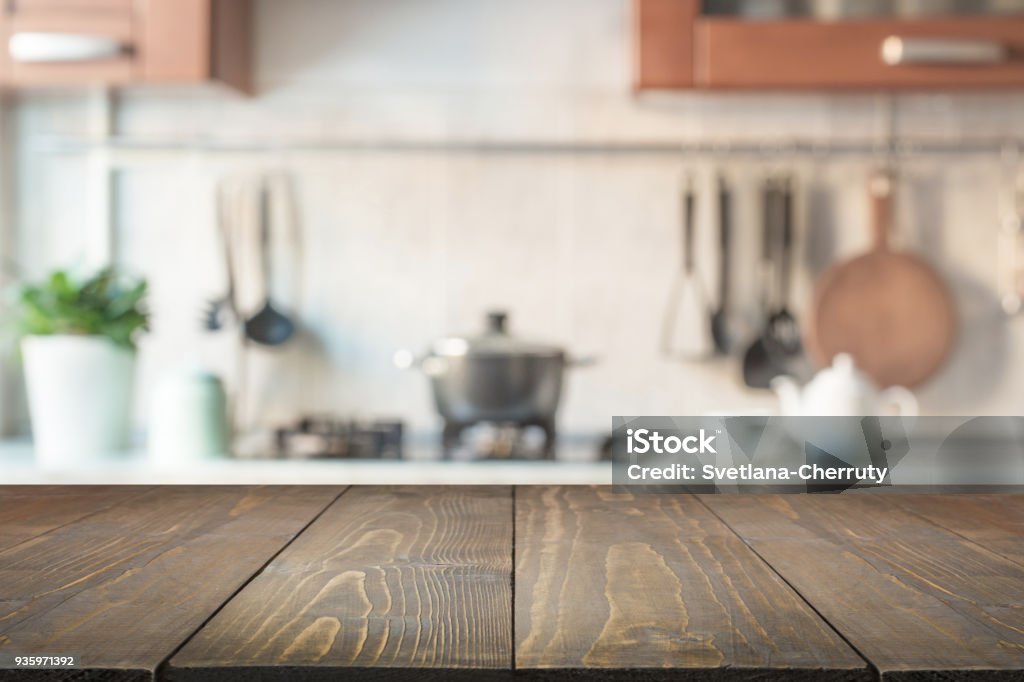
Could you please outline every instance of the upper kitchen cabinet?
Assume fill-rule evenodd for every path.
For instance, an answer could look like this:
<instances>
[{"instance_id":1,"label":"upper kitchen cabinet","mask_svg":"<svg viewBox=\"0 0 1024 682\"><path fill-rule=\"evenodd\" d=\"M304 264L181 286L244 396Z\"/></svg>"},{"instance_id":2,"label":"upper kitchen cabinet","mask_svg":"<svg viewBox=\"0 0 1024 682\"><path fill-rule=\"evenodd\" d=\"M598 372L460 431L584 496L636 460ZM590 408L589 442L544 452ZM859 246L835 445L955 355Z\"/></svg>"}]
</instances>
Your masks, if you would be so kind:
<instances>
[{"instance_id":1,"label":"upper kitchen cabinet","mask_svg":"<svg viewBox=\"0 0 1024 682\"><path fill-rule=\"evenodd\" d=\"M201 83L218 81L243 91L250 90L250 57L251 15L250 0L5 0L0 21L0 34L6 47L0 57L0 83L10 86L155 83Z\"/></svg>"},{"instance_id":2,"label":"upper kitchen cabinet","mask_svg":"<svg viewBox=\"0 0 1024 682\"><path fill-rule=\"evenodd\" d=\"M635 84L638 89L882 89L1012 87L1024 85L1024 0L740 0L634 0L635 39Z\"/></svg>"}]
</instances>

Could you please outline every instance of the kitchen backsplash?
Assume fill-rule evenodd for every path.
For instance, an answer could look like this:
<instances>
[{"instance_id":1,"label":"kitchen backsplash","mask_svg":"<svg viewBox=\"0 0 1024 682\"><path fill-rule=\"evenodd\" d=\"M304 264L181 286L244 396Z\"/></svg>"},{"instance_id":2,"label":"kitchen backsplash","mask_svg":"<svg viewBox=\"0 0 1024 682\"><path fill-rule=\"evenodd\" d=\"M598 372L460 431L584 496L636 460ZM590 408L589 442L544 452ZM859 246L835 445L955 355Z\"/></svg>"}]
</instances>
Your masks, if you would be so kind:
<instances>
[{"instance_id":1,"label":"kitchen backsplash","mask_svg":"<svg viewBox=\"0 0 1024 682\"><path fill-rule=\"evenodd\" d=\"M444 333L475 331L487 309L506 308L518 335L564 344L571 354L600 356L597 366L572 371L560 417L563 432L608 430L613 414L683 414L772 407L772 396L743 388L735 360L690 365L666 361L657 352L661 317L679 260L679 189L684 171L696 171L704 188L718 171L734 180L738 194L735 304L749 326L758 296L752 273L758 248L756 181L770 168L789 167L799 180L800 299L823 266L867 244L866 173L878 159L853 157L800 159L700 159L664 154L502 150L344 151L286 149L260 152L117 151L112 234L106 234L96 193L105 152L60 152L43 143L51 135L85 135L95 122L96 95L42 92L19 96L12 128L18 141L17 258L29 275L85 259L100 260L108 243L120 263L152 279L154 330L142 344L140 425L153 384L166 368L200 362L233 376L230 339L201 332L203 301L220 293L223 279L212 197L218 177L283 169L294 179L303 227L301 243L282 248L279 299L298 314L305 332L281 352L252 352L246 414L265 423L311 410L401 416L419 430L437 427L424 377L392 368L391 355L399 347L418 349ZM116 133L135 139L181 138L399 140L530 142L774 139L883 139L890 109L880 95L631 93L628 1L624 0L397 0L264 0L257 5L257 97L249 99L219 90L133 89L117 97ZM995 155L912 158L899 168L898 227L901 242L929 257L953 283L962 325L956 353L946 370L919 392L925 412L975 414L1019 413L1024 403L1022 321L1003 317L997 302L998 229L1006 166ZM1024 135L1024 94L919 94L896 99L897 130L918 137ZM713 278L714 240L705 203L699 240L709 286Z\"/></svg>"}]
</instances>

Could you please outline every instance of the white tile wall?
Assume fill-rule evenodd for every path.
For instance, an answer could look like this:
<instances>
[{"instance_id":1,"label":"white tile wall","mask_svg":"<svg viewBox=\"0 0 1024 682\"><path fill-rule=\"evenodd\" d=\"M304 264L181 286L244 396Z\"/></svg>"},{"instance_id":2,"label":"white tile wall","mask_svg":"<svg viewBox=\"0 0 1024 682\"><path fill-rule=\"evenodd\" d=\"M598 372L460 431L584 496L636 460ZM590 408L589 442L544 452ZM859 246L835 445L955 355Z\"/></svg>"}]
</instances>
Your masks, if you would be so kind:
<instances>
[{"instance_id":1,"label":"white tile wall","mask_svg":"<svg viewBox=\"0 0 1024 682\"><path fill-rule=\"evenodd\" d=\"M154 332L144 342L139 419L142 424L150 388L162 370L197 358L231 375L226 339L211 339L198 330L203 300L218 293L222 276L213 223L212 187L225 174L283 168L294 176L304 223L300 287L283 296L304 323L304 337L281 353L256 352L247 412L264 424L310 409L401 415L421 430L436 426L423 377L393 370L389 360L396 347L419 347L445 332L474 330L488 307L508 308L515 331L603 358L598 366L572 372L561 418L564 431L606 430L611 414L696 412L772 405L772 397L742 388L734 360L687 366L662 360L657 351L660 317L678 260L678 184L684 168L695 169L709 182L709 162L657 156L433 152L280 152L253 155L175 154L132 156L119 173L118 257L153 281ZM258 2L258 96L250 100L215 89L131 90L121 95L117 123L122 134L140 136L323 136L364 139L612 141L807 137L865 139L885 132L885 101L870 95L632 94L629 87L629 33L627 0L302 0ZM920 393L928 412L1015 413L1024 408L1022 322L1001 317L994 300L1000 168L994 157L911 161L900 190L899 223L904 242L928 255L954 282L964 325L952 365ZM21 142L18 155L19 257L28 272L39 273L90 252L90 163L84 156L44 154L35 142L42 133L73 133L87 126L86 98L70 92L23 95L15 113ZM827 262L866 243L863 180L871 159L805 160L791 165L802 180L800 297ZM1024 94L922 94L899 97L899 130L908 134L938 136L1024 134ZM754 190L764 165L732 162L720 167L739 187L737 268L740 317L751 323L756 290L750 271L758 250ZM702 261L713 276L710 231L703 229Z\"/></svg>"}]
</instances>

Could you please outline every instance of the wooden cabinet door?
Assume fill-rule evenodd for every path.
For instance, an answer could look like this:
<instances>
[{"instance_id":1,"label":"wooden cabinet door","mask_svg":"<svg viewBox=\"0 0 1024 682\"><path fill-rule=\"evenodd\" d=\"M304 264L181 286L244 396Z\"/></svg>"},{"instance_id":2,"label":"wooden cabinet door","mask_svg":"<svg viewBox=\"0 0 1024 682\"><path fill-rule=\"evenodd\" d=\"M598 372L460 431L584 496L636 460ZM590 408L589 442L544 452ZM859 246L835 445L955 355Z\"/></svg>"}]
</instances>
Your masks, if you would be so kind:
<instances>
[{"instance_id":1,"label":"wooden cabinet door","mask_svg":"<svg viewBox=\"0 0 1024 682\"><path fill-rule=\"evenodd\" d=\"M136 35L131 2L124 0L15 0L8 5L3 28L3 50L7 64L6 82L16 86L28 85L67 84L82 82L120 84L133 81L136 73Z\"/></svg>"},{"instance_id":2,"label":"wooden cabinet door","mask_svg":"<svg viewBox=\"0 0 1024 682\"><path fill-rule=\"evenodd\" d=\"M220 81L242 91L250 91L251 0L0 0L0 85L16 86L100 84L117 85L138 82L193 84Z\"/></svg>"},{"instance_id":3,"label":"wooden cabinet door","mask_svg":"<svg viewBox=\"0 0 1024 682\"><path fill-rule=\"evenodd\" d=\"M698 14L700 3L696 0L634 0L634 87L638 89L653 88L690 88L694 83L693 26Z\"/></svg>"},{"instance_id":4,"label":"wooden cabinet door","mask_svg":"<svg viewBox=\"0 0 1024 682\"><path fill-rule=\"evenodd\" d=\"M139 58L142 80L154 82L189 82L204 81L210 77L211 56L210 51L212 41L210 33L211 0L142 0L139 6L140 44Z\"/></svg>"},{"instance_id":5,"label":"wooden cabinet door","mask_svg":"<svg viewBox=\"0 0 1024 682\"><path fill-rule=\"evenodd\" d=\"M845 89L986 88L1024 86L1024 15L972 16L926 19L885 19L829 21L806 19L753 20L717 15L702 15L700 0L634 0L635 81L636 88L783 89ZM882 57L885 41L903 46L903 60L890 64Z\"/></svg>"},{"instance_id":6,"label":"wooden cabinet door","mask_svg":"<svg viewBox=\"0 0 1024 682\"><path fill-rule=\"evenodd\" d=\"M160 83L179 83L220 81L242 91L250 90L251 0L138 0L139 49L139 76L142 81Z\"/></svg>"},{"instance_id":7,"label":"wooden cabinet door","mask_svg":"<svg viewBox=\"0 0 1024 682\"><path fill-rule=\"evenodd\" d=\"M981 18L963 17L953 19L917 20L870 20L835 22L800 20L754 22L730 19L700 18L695 23L695 83L706 88L884 89L1005 87L1024 85L1024 17ZM883 58L883 43L906 45L904 63L889 64ZM987 47L992 51L991 59L987 58Z\"/></svg>"}]
</instances>

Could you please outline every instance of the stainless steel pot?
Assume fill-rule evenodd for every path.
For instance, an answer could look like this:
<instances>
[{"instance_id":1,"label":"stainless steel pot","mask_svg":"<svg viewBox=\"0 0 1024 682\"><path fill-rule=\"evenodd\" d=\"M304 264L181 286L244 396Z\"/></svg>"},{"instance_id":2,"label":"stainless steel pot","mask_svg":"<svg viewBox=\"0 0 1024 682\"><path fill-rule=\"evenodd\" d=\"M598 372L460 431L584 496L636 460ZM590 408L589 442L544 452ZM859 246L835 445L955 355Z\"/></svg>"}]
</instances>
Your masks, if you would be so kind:
<instances>
[{"instance_id":1,"label":"stainless steel pot","mask_svg":"<svg viewBox=\"0 0 1024 682\"><path fill-rule=\"evenodd\" d=\"M522 341L507 333L507 313L492 312L487 315L486 328L483 334L473 337L445 337L434 342L427 353L417 358L410 351L399 351L395 357L395 364L401 367L418 367L430 378L436 409L448 423L470 424L484 421L524 423L553 421L561 396L564 370L567 366L590 364L589 360L570 361L560 347Z\"/></svg>"}]
</instances>

